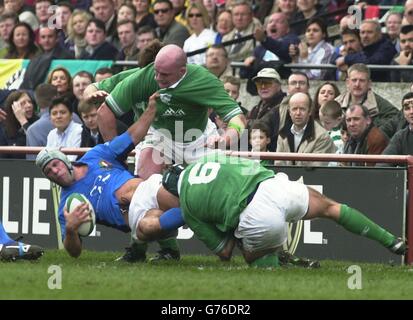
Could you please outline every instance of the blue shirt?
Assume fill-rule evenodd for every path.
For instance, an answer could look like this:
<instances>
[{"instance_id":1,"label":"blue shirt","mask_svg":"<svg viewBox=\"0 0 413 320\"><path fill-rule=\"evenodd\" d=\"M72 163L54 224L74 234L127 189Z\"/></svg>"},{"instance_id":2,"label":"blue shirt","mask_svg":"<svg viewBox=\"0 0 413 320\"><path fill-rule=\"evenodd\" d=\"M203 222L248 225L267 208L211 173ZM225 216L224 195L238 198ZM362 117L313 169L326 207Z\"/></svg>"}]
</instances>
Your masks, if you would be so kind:
<instances>
[{"instance_id":1,"label":"blue shirt","mask_svg":"<svg viewBox=\"0 0 413 320\"><path fill-rule=\"evenodd\" d=\"M115 192L130 179L135 178L128 170L124 161L127 157L128 153L135 147L128 131L105 144L99 144L89 151L78 161L73 165L88 165L88 170L85 176L70 186L62 188L59 209L59 219L63 240L65 236L65 227L64 208L66 200L70 194L75 192L84 194L92 204L96 215L96 223L107 225L125 232L130 231L129 227L125 223L117 200L115 196Z\"/></svg>"}]
</instances>

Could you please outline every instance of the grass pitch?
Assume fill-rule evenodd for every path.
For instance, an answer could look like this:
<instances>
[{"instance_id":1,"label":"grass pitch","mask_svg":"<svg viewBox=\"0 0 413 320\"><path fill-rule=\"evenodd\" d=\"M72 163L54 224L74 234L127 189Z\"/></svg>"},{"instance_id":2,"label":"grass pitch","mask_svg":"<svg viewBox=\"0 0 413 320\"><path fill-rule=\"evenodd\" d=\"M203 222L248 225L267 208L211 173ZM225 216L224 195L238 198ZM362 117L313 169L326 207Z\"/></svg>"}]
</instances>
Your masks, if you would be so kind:
<instances>
[{"instance_id":1,"label":"grass pitch","mask_svg":"<svg viewBox=\"0 0 413 320\"><path fill-rule=\"evenodd\" d=\"M399 266L331 261L321 261L321 269L309 270L296 267L281 268L276 270L261 270L248 268L241 257L235 257L231 263L222 263L213 256L183 256L180 262L166 262L157 264L114 262L121 252L100 252L84 251L79 259L70 258L65 251L49 250L38 262L22 261L11 263L0 262L0 299L158 299L166 300L187 299L203 300L218 299L246 299L250 300L289 299L413 299L413 268L408 266ZM353 265L358 265L361 269L361 289L349 289L348 284L355 284L354 271L349 273L348 268ZM59 266L61 270L61 289L50 289L48 284L56 287L59 280L54 266Z\"/></svg>"}]
</instances>

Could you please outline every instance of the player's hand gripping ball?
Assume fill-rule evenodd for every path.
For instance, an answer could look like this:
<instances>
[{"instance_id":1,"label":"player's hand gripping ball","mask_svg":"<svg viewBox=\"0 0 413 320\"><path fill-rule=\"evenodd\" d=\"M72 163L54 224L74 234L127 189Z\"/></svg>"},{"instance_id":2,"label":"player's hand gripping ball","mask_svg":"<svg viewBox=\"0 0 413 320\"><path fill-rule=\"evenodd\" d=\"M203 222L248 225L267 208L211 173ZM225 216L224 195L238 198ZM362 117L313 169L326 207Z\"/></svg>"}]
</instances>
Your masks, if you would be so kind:
<instances>
[{"instance_id":1,"label":"player's hand gripping ball","mask_svg":"<svg viewBox=\"0 0 413 320\"><path fill-rule=\"evenodd\" d=\"M78 234L81 236L88 236L93 230L95 226L96 217L95 216L95 212L93 207L89 200L88 201L87 197L82 194L78 193L73 193L67 198L65 207L70 214L81 204L86 203L89 205L89 211L90 221L84 222L79 226L78 230Z\"/></svg>"}]
</instances>

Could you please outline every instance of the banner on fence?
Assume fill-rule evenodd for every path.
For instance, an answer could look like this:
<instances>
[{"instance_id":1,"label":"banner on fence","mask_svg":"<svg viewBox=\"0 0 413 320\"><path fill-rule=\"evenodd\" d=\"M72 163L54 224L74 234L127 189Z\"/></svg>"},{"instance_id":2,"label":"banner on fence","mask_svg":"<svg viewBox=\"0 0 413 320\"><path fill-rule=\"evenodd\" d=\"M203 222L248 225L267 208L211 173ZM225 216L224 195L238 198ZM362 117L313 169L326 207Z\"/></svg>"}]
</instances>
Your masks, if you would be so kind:
<instances>
[{"instance_id":1,"label":"banner on fence","mask_svg":"<svg viewBox=\"0 0 413 320\"><path fill-rule=\"evenodd\" d=\"M23 59L0 59L0 89L19 89L24 77L25 72L31 60ZM53 60L50 66L48 73L58 66L63 66L69 71L72 76L80 71L88 71L94 75L97 69L105 67L111 67L114 61L106 60L69 60L59 59L57 60Z\"/></svg>"},{"instance_id":2,"label":"banner on fence","mask_svg":"<svg viewBox=\"0 0 413 320\"><path fill-rule=\"evenodd\" d=\"M401 168L334 168L330 167L314 168L289 168L276 168L276 172L286 172L292 180L301 179L304 183L315 188L324 194L340 202L359 209L376 222L394 234L399 236L403 234L405 226L406 200L406 170ZM56 214L58 195L51 184L31 161L19 160L0 160L0 219L11 236L23 236L25 241L35 243L48 248L59 248L59 235ZM401 263L401 257L392 254L380 245L369 239L348 232L332 221L320 219L309 221L301 221L289 227L289 234L286 249L298 255L312 258L369 262L388 262ZM129 245L130 235L98 224L92 235L83 240L84 247L93 250L103 250L122 251L124 247ZM193 232L187 228L180 228L178 237L183 253L198 254L211 254L200 241L194 238ZM154 242L151 250L158 250Z\"/></svg>"}]
</instances>

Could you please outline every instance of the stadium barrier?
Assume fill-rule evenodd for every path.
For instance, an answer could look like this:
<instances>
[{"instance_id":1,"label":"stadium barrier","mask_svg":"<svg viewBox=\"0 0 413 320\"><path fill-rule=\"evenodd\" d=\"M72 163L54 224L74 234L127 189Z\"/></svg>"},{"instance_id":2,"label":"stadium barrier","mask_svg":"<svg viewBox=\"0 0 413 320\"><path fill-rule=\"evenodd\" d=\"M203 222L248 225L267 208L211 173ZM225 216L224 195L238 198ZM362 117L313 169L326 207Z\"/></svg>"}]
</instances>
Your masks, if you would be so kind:
<instances>
[{"instance_id":1,"label":"stadium barrier","mask_svg":"<svg viewBox=\"0 0 413 320\"><path fill-rule=\"evenodd\" d=\"M371 218L398 235L405 234L408 240L409 249L404 261L408 264L413 264L413 192L407 193L407 190L413 190L413 156L390 156L315 154L277 153L267 152L261 153L227 151L231 156L276 160L322 161L382 163L395 163L407 166L402 168L331 167L278 167L273 169L278 172L286 172L292 180L303 177L305 183L326 190L329 196L372 214ZM58 192L42 175L32 161L20 160L1 160L0 164L2 217L6 230L11 233L22 234L29 240L49 248L62 248L59 225L56 218L58 201ZM398 261L398 258L379 246L372 246L371 241L344 232L333 223L319 219L314 221L307 221L290 228L288 249L298 254L321 259L334 259L373 262ZM100 250L119 250L129 242L129 236L99 225L92 236L84 239L85 247ZM35 154L41 151L41 147L0 147L0 153ZM193 239L183 242L183 252L200 253L207 253L203 245ZM83 155L89 148L61 148L65 154ZM179 239L190 239L193 234L189 229L181 229ZM366 196L374 200L366 202ZM46 219L47 214L52 215ZM370 189L371 193L365 193ZM55 224L56 228L51 227Z\"/></svg>"},{"instance_id":2,"label":"stadium barrier","mask_svg":"<svg viewBox=\"0 0 413 320\"><path fill-rule=\"evenodd\" d=\"M296 63L290 63L288 64L283 64L283 67L291 69L315 69L332 70L336 70L338 66L331 64L318 64ZM390 71L397 70L413 70L413 66L411 65L374 65L371 64L366 66L371 70L386 70ZM231 67L234 68L239 68L244 67L244 63L242 62L231 62Z\"/></svg>"},{"instance_id":3,"label":"stadium barrier","mask_svg":"<svg viewBox=\"0 0 413 320\"><path fill-rule=\"evenodd\" d=\"M314 64L292 63L284 64L283 63L283 67L294 69L322 69L333 70L337 69L337 66L332 64ZM370 65L372 64L366 66L371 70L390 70L388 71L397 70L413 70L413 65ZM120 60L118 61L114 61L113 65L117 66L121 66L138 67L138 62L134 61L126 61ZM244 67L244 63L235 61L230 64L232 68L239 68Z\"/></svg>"}]
</instances>

